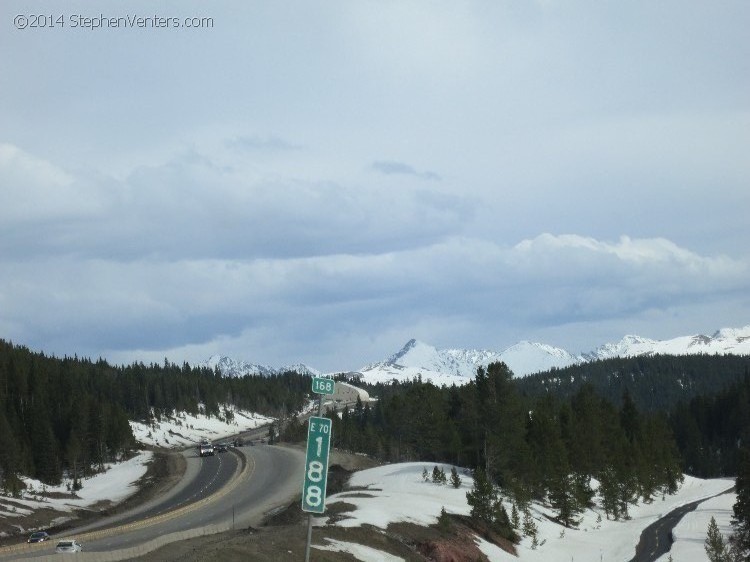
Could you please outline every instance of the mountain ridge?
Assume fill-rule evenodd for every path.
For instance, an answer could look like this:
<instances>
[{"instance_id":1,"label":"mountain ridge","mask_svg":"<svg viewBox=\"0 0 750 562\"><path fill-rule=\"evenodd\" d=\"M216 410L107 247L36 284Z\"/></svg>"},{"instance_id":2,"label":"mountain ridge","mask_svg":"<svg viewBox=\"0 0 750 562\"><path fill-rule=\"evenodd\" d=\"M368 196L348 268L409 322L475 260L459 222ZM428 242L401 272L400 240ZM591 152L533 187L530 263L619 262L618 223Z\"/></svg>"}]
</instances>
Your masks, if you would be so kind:
<instances>
[{"instance_id":1,"label":"mountain ridge","mask_svg":"<svg viewBox=\"0 0 750 562\"><path fill-rule=\"evenodd\" d=\"M711 337L701 334L678 337L666 340L655 340L635 335L625 335L619 342L602 344L593 351L575 355L561 348L542 343L523 340L501 351L477 349L438 349L431 345L412 338L398 351L383 361L372 363L350 374L356 376L369 383L410 380L419 377L439 385L464 384L472 380L478 367L485 367L491 363L501 361L506 363L516 377L587 362L618 357L663 354L667 355L722 354L750 355L750 324L741 328L723 328L715 331ZM224 376L242 376L246 374L257 374L268 376L291 370L317 377L322 372L300 363L278 368L233 359L215 354L203 364L211 368L217 368Z\"/></svg>"}]
</instances>

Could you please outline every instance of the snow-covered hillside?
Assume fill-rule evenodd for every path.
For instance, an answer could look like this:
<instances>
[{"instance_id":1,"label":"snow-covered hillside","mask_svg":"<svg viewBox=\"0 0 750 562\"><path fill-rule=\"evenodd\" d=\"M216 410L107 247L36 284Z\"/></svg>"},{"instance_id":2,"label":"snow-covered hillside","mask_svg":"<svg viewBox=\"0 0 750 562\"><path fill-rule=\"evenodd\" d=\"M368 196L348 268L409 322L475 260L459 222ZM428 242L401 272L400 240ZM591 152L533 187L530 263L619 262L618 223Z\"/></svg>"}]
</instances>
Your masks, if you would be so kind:
<instances>
[{"instance_id":1,"label":"snow-covered hillside","mask_svg":"<svg viewBox=\"0 0 750 562\"><path fill-rule=\"evenodd\" d=\"M663 341L653 340L632 335L625 336L621 341L615 344L605 344L585 356L588 360L607 359L605 358L661 354L678 355L705 354L725 354L750 355L750 325L738 329L727 328L716 331L712 336L699 335L685 336Z\"/></svg>"},{"instance_id":2,"label":"snow-covered hillside","mask_svg":"<svg viewBox=\"0 0 750 562\"><path fill-rule=\"evenodd\" d=\"M394 380L410 380L418 375L437 384L464 384L473 378L478 366L485 366L492 362L504 361L516 377L557 368L561 368L575 364L609 358L659 354L683 355L698 354L727 354L750 355L750 325L740 329L726 328L715 332L713 336L698 335L681 337L661 341L630 335L623 338L620 342L604 344L592 352L575 355L563 349L540 343L522 341L500 352L484 350L461 350L457 349L439 350L423 342L411 340L398 352L385 361L369 365L360 370L363 380L372 383Z\"/></svg>"},{"instance_id":3,"label":"snow-covered hillside","mask_svg":"<svg viewBox=\"0 0 750 562\"><path fill-rule=\"evenodd\" d=\"M184 412L167 415L149 425L140 422L130 421L130 425L137 442L149 445L170 448L180 448L198 443L203 439L215 441L272 423L273 419L254 413L235 409L234 407L222 407L223 412L230 414L222 418L210 417L203 414L194 415Z\"/></svg>"},{"instance_id":4,"label":"snow-covered hillside","mask_svg":"<svg viewBox=\"0 0 750 562\"><path fill-rule=\"evenodd\" d=\"M18 497L0 494L0 518L3 524L2 528L9 526L14 529L13 534L24 533L39 529L39 521L43 521L45 517L55 517L48 526L55 526L75 518L74 513L78 510L86 510L96 505L101 510L105 504L113 505L122 501L137 491L136 482L146 473L147 467L153 456L152 452L140 451L137 455L127 461L116 463L105 463L103 472L81 479L81 489L72 492L70 488L72 482L68 479L58 485L45 484L37 480L26 477L22 477L25 487ZM42 517L38 520L34 518L26 519L36 513L43 513ZM0 537L6 537L11 534L6 530L2 530Z\"/></svg>"},{"instance_id":5,"label":"snow-covered hillside","mask_svg":"<svg viewBox=\"0 0 750 562\"><path fill-rule=\"evenodd\" d=\"M632 558L642 530L671 509L730 489L734 482L730 479L704 480L687 476L678 493L647 504L642 503L630 509L631 519L616 521L605 518L598 519L603 510L597 505L581 514L578 529L566 529L553 521L553 513L544 505L532 502L531 513L538 530L539 545L535 548L530 537L525 537L517 547L517 556L512 555L476 536L474 540L478 548L492 561L544 562L548 561L591 560L626 561ZM431 474L436 463L415 462L386 465L354 473L348 484L357 491L346 491L329 497L326 501L328 506L340 503L351 506L344 509L344 516L330 520L326 517L317 518L315 524L320 527L319 536L325 537L325 524L333 524L340 527L356 527L368 525L385 530L389 524L403 521L423 525L434 525L443 507L448 513L466 515L470 512L465 493L473 487L473 478L463 470L459 470L462 481L459 488L455 489L450 485L425 482L422 476L424 470ZM359 560L386 560L388 555L356 543L337 541L324 538L315 542L314 548L359 553ZM712 513L725 528L731 516L731 507L737 496L731 494L721 500L721 509ZM708 521L704 517L699 521L704 539ZM437 465L450 474L451 465ZM511 513L511 505L505 501L506 512ZM688 561L702 558L683 558Z\"/></svg>"},{"instance_id":6,"label":"snow-covered hillside","mask_svg":"<svg viewBox=\"0 0 750 562\"><path fill-rule=\"evenodd\" d=\"M361 370L363 379L369 382L385 382L395 378L399 380L411 379L418 375L424 380L430 380L436 384L463 384L475 376L477 368L495 362L505 362L516 375L521 375L557 367L563 367L583 361L583 357L576 357L562 349L543 344L523 341L502 351L452 349L440 350L428 344L412 339L398 352L385 361L369 365Z\"/></svg>"}]
</instances>

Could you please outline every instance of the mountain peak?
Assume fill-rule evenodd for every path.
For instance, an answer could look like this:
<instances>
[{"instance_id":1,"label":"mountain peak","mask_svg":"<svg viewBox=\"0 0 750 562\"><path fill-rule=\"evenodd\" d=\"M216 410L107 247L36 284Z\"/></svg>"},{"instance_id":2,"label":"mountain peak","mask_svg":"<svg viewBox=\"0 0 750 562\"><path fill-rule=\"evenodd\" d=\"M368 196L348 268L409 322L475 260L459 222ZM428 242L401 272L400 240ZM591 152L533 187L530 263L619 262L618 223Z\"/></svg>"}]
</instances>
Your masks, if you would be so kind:
<instances>
[{"instance_id":1,"label":"mountain peak","mask_svg":"<svg viewBox=\"0 0 750 562\"><path fill-rule=\"evenodd\" d=\"M295 371L301 374L307 374L313 376L318 376L320 372L301 363L276 368L235 359L217 354L212 356L201 364L210 369L218 369L221 374L226 377L241 377L247 375L254 375L271 376L280 374L289 371Z\"/></svg>"},{"instance_id":2,"label":"mountain peak","mask_svg":"<svg viewBox=\"0 0 750 562\"><path fill-rule=\"evenodd\" d=\"M407 356L412 353L416 350L421 347L425 347L433 351L435 349L427 345L413 338L412 338L396 353L392 355L387 359L386 363L399 363L400 359Z\"/></svg>"}]
</instances>

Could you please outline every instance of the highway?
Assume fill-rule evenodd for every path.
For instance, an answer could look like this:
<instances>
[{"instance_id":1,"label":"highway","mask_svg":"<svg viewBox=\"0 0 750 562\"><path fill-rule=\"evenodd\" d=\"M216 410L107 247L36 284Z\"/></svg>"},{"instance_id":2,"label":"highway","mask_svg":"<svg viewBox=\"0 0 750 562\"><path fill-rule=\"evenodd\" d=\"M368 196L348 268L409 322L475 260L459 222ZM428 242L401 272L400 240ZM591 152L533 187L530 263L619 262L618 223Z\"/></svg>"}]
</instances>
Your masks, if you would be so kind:
<instances>
[{"instance_id":1,"label":"highway","mask_svg":"<svg viewBox=\"0 0 750 562\"><path fill-rule=\"evenodd\" d=\"M162 545L165 541L180 540L190 534L200 534L207 527L216 531L258 525L267 513L289 503L300 493L303 477L304 452L273 445L258 444L245 446L212 456L200 458L194 448L186 451L187 470L182 480L164 495L129 511L65 533L66 537L74 537L84 545L84 554L77 557L82 560L110 560L130 558ZM51 541L38 545L22 545L0 549L0 560L44 559L53 553L58 536Z\"/></svg>"}]
</instances>

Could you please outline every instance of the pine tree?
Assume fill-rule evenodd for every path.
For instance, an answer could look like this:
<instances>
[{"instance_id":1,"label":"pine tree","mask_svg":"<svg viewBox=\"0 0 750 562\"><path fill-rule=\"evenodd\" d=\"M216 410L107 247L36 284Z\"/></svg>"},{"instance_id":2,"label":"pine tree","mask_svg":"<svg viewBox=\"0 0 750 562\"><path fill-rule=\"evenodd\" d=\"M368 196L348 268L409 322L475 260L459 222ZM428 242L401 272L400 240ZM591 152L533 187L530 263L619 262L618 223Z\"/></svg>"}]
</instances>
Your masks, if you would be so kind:
<instances>
[{"instance_id":1,"label":"pine tree","mask_svg":"<svg viewBox=\"0 0 750 562\"><path fill-rule=\"evenodd\" d=\"M496 497L493 503L492 510L492 526L495 532L508 539L515 542L516 537L506 510L500 497Z\"/></svg>"},{"instance_id":2,"label":"pine tree","mask_svg":"<svg viewBox=\"0 0 750 562\"><path fill-rule=\"evenodd\" d=\"M529 536L536 537L538 529L536 524L534 521L528 508L524 510L523 526L522 531L525 536Z\"/></svg>"},{"instance_id":3,"label":"pine tree","mask_svg":"<svg viewBox=\"0 0 750 562\"><path fill-rule=\"evenodd\" d=\"M439 469L437 465L433 467L432 476L432 482L438 484L442 483L441 476L441 468Z\"/></svg>"},{"instance_id":4,"label":"pine tree","mask_svg":"<svg viewBox=\"0 0 750 562\"><path fill-rule=\"evenodd\" d=\"M708 557L710 562L729 562L727 547L724 538L720 532L714 517L712 516L708 527L707 536L704 543L704 548Z\"/></svg>"},{"instance_id":5,"label":"pine tree","mask_svg":"<svg viewBox=\"0 0 750 562\"><path fill-rule=\"evenodd\" d=\"M512 505L511 518L511 524L514 530L518 530L520 527L520 515L515 501Z\"/></svg>"},{"instance_id":6,"label":"pine tree","mask_svg":"<svg viewBox=\"0 0 750 562\"><path fill-rule=\"evenodd\" d=\"M455 465L451 470L451 475L450 479L451 485L455 488L459 488L461 485L462 481L457 471Z\"/></svg>"},{"instance_id":7,"label":"pine tree","mask_svg":"<svg viewBox=\"0 0 750 562\"><path fill-rule=\"evenodd\" d=\"M448 534L451 530L451 526L452 528L450 517L446 511L444 506L442 506L440 514L438 518L438 528L443 535Z\"/></svg>"},{"instance_id":8,"label":"pine tree","mask_svg":"<svg viewBox=\"0 0 750 562\"><path fill-rule=\"evenodd\" d=\"M744 448L739 451L738 473L735 486L737 495L737 500L733 507L733 515L732 523L734 531L732 538L732 544L735 551L740 555L750 557L750 450Z\"/></svg>"},{"instance_id":9,"label":"pine tree","mask_svg":"<svg viewBox=\"0 0 750 562\"><path fill-rule=\"evenodd\" d=\"M614 520L618 520L620 516L620 511L618 499L618 484L616 478L615 470L611 467L606 467L601 473L599 477L600 482L599 493L601 496L603 508L608 521L611 515Z\"/></svg>"},{"instance_id":10,"label":"pine tree","mask_svg":"<svg viewBox=\"0 0 750 562\"><path fill-rule=\"evenodd\" d=\"M430 479L430 477L428 471L426 467L423 468L422 477L424 481L424 482L428 482Z\"/></svg>"},{"instance_id":11,"label":"pine tree","mask_svg":"<svg viewBox=\"0 0 750 562\"><path fill-rule=\"evenodd\" d=\"M482 469L480 468L475 471L474 478L474 484L472 490L466 493L467 503L471 506L470 514L471 518L488 524L492 524L493 518L493 509L497 494L493 484L489 480Z\"/></svg>"}]
</instances>

